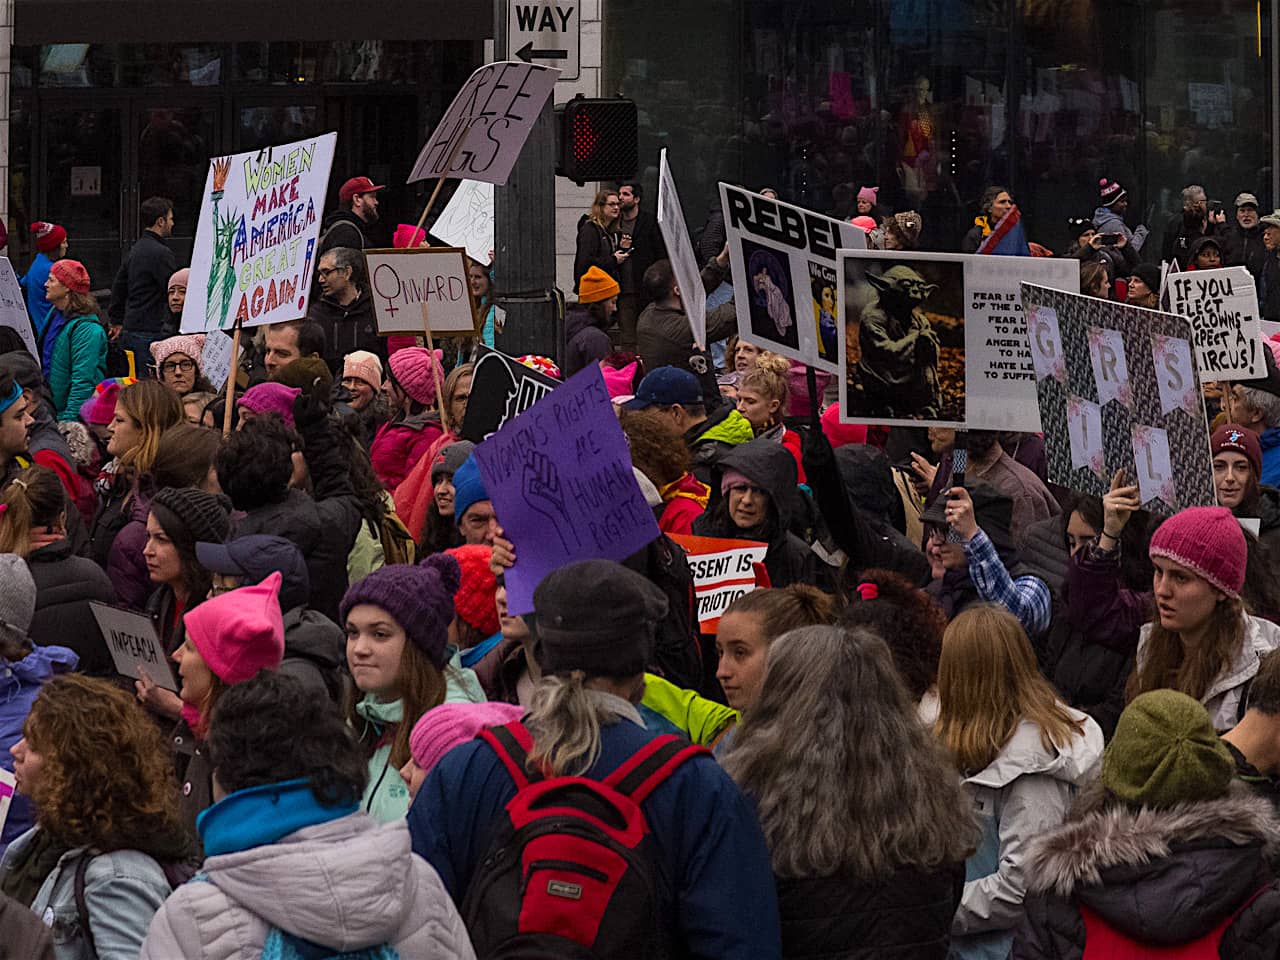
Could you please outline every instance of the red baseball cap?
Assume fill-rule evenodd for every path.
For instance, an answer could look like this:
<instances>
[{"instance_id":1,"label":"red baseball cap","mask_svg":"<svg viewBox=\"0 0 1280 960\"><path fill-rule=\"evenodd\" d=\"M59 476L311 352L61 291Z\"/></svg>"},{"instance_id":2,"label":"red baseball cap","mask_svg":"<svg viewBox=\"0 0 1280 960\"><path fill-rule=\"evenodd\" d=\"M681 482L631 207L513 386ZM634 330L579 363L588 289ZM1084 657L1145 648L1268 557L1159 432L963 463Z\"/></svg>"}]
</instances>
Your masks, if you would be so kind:
<instances>
[{"instance_id":1,"label":"red baseball cap","mask_svg":"<svg viewBox=\"0 0 1280 960\"><path fill-rule=\"evenodd\" d=\"M339 193L340 200L344 203L350 202L355 195L379 191L385 188L385 185L375 185L368 177L361 176L348 179L342 186Z\"/></svg>"}]
</instances>

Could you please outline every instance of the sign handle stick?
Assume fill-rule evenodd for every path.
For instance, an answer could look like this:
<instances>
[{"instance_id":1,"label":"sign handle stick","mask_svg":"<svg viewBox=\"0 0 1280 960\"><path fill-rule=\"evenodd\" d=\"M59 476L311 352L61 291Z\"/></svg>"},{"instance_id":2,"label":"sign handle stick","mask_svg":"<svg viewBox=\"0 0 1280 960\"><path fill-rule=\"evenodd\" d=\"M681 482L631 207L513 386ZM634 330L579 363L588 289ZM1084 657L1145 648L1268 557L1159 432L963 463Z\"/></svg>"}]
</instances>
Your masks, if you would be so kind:
<instances>
[{"instance_id":1,"label":"sign handle stick","mask_svg":"<svg viewBox=\"0 0 1280 960\"><path fill-rule=\"evenodd\" d=\"M415 232L422 229L426 219L432 209L445 181L448 176L440 176L416 226ZM446 175L451 168L461 147L465 143L469 136L471 125L469 122L460 137L456 140L447 160L445 168Z\"/></svg>"},{"instance_id":2,"label":"sign handle stick","mask_svg":"<svg viewBox=\"0 0 1280 960\"><path fill-rule=\"evenodd\" d=\"M820 408L816 379L816 373L814 367L806 364L806 381L812 421L816 429L821 429Z\"/></svg>"},{"instance_id":3,"label":"sign handle stick","mask_svg":"<svg viewBox=\"0 0 1280 960\"><path fill-rule=\"evenodd\" d=\"M429 354L432 359L431 366L434 381L436 401L442 428L447 432L452 428L447 420L443 404L441 372L439 364L435 362L435 350L428 317L428 307L425 299L421 305L421 311L426 343Z\"/></svg>"},{"instance_id":4,"label":"sign handle stick","mask_svg":"<svg viewBox=\"0 0 1280 960\"><path fill-rule=\"evenodd\" d=\"M224 437L230 436L234 407L233 403L237 369L240 352L242 321L237 320L234 326L232 336L232 360L227 379L224 415L222 428Z\"/></svg>"}]
</instances>

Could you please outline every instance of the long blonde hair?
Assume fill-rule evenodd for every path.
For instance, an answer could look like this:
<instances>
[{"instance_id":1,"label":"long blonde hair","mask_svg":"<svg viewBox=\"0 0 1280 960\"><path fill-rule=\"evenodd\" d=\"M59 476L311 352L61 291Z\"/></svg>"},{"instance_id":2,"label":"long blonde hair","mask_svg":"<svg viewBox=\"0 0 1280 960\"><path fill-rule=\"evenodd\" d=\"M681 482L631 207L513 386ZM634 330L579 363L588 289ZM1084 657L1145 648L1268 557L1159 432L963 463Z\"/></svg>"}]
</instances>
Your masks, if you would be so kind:
<instances>
[{"instance_id":1,"label":"long blonde hair","mask_svg":"<svg viewBox=\"0 0 1280 960\"><path fill-rule=\"evenodd\" d=\"M546 675L534 688L526 721L533 738L533 749L527 758L530 771L541 771L546 777L583 775L596 763L601 751L600 730L602 723L611 719L587 693L586 674L581 670L562 675Z\"/></svg>"},{"instance_id":2,"label":"long blonde hair","mask_svg":"<svg viewBox=\"0 0 1280 960\"><path fill-rule=\"evenodd\" d=\"M617 196L618 191L609 189L599 189L595 195L588 218L606 232L611 231L616 224L618 218L607 219L604 209L605 204L609 196Z\"/></svg>"},{"instance_id":3,"label":"long blonde hair","mask_svg":"<svg viewBox=\"0 0 1280 960\"><path fill-rule=\"evenodd\" d=\"M779 637L769 648L768 671L758 703L747 713L723 761L724 770L753 798L770 849L775 874L786 877L823 877L846 871L864 881L875 881L906 865L929 869L964 860L976 846L977 828L948 758L917 719L914 704L896 670L884 640L868 629L815 626L793 630Z\"/></svg>"},{"instance_id":4,"label":"long blonde hair","mask_svg":"<svg viewBox=\"0 0 1280 960\"><path fill-rule=\"evenodd\" d=\"M1131 673L1125 688L1126 703L1143 693L1160 688L1174 689L1196 699L1203 698L1212 683L1230 664L1232 657L1242 644L1245 624L1243 603L1239 598L1224 597L1211 614L1211 622L1205 638L1207 642L1197 644L1188 650L1180 634L1162 627L1158 617L1152 622L1144 651L1144 659Z\"/></svg>"},{"instance_id":5,"label":"long blonde hair","mask_svg":"<svg viewBox=\"0 0 1280 960\"><path fill-rule=\"evenodd\" d=\"M969 608L957 616L945 630L938 670L939 715L934 730L962 773L971 774L986 768L998 755L1023 719L1039 726L1044 749L1063 748L1084 729L1084 721L1073 716L1038 669L1031 643L1018 620L1004 608L988 604Z\"/></svg>"}]
</instances>

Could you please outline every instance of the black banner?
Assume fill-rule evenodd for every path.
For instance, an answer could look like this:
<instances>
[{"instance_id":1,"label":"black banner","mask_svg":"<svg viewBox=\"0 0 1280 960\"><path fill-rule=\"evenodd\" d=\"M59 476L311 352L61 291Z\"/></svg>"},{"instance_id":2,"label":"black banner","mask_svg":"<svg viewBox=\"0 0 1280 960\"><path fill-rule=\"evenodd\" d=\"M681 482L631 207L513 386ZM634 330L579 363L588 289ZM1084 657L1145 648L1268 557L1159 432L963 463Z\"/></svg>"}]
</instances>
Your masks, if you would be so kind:
<instances>
[{"instance_id":1,"label":"black banner","mask_svg":"<svg viewBox=\"0 0 1280 960\"><path fill-rule=\"evenodd\" d=\"M462 438L479 444L508 421L531 406L561 383L557 380L538 372L503 353L481 346L479 358L476 362L466 414L460 433Z\"/></svg>"}]
</instances>

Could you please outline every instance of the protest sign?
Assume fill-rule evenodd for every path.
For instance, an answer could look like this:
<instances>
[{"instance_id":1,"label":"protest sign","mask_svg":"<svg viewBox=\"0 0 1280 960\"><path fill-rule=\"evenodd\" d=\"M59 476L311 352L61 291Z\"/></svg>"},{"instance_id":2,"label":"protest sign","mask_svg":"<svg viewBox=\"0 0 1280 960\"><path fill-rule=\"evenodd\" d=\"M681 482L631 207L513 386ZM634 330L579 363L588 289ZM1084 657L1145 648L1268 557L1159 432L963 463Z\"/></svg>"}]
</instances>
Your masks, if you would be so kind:
<instances>
[{"instance_id":1,"label":"protest sign","mask_svg":"<svg viewBox=\"0 0 1280 960\"><path fill-rule=\"evenodd\" d=\"M465 251L454 247L374 249L364 251L376 325L379 335L422 333L424 328L423 306L426 306L426 319L433 334L475 335L479 325L479 315L470 291Z\"/></svg>"},{"instance_id":2,"label":"protest sign","mask_svg":"<svg viewBox=\"0 0 1280 960\"><path fill-rule=\"evenodd\" d=\"M560 71L551 67L514 61L485 64L472 74L450 104L443 118L427 139L408 179L409 183L431 178L458 177L500 185L505 184L531 130L553 90Z\"/></svg>"},{"instance_id":3,"label":"protest sign","mask_svg":"<svg viewBox=\"0 0 1280 960\"><path fill-rule=\"evenodd\" d=\"M485 265L491 264L494 258L495 239L494 216L494 184L479 181L465 180L459 183L452 197L432 227L431 233L448 245L464 248L471 259Z\"/></svg>"},{"instance_id":4,"label":"protest sign","mask_svg":"<svg viewBox=\"0 0 1280 960\"><path fill-rule=\"evenodd\" d=\"M474 450L484 485L505 535L515 546L517 560L505 575L509 608L513 616L532 612L533 590L547 574L571 562L595 558L622 561L659 536L658 526L633 474L631 456L598 365L592 364L507 423Z\"/></svg>"},{"instance_id":5,"label":"protest sign","mask_svg":"<svg viewBox=\"0 0 1280 960\"><path fill-rule=\"evenodd\" d=\"M719 185L732 267L734 294L741 339L832 374L839 370L839 312L836 277L838 250L866 248L865 234L859 227L723 183Z\"/></svg>"},{"instance_id":6,"label":"protest sign","mask_svg":"<svg viewBox=\"0 0 1280 960\"><path fill-rule=\"evenodd\" d=\"M660 161L657 220L668 254L676 282L680 289L683 306L690 325L695 345L701 350L706 349L706 296L697 259L693 249L674 180L667 159L667 148L660 151Z\"/></svg>"},{"instance_id":7,"label":"protest sign","mask_svg":"<svg viewBox=\"0 0 1280 960\"><path fill-rule=\"evenodd\" d=\"M840 325L842 372L840 379L841 416L844 422L893 424L1039 432L1034 377L1019 289L1022 279L1073 292L1079 289L1078 261L1031 257L853 250L840 252L840 302L845 321Z\"/></svg>"},{"instance_id":8,"label":"protest sign","mask_svg":"<svg viewBox=\"0 0 1280 960\"><path fill-rule=\"evenodd\" d=\"M13 798L16 792L16 780L15 775L0 767L0 832L4 828L9 812Z\"/></svg>"},{"instance_id":9,"label":"protest sign","mask_svg":"<svg viewBox=\"0 0 1280 960\"><path fill-rule=\"evenodd\" d=\"M685 549L688 555L688 562L693 576L699 624L703 633L716 634L720 617L731 603L757 588L757 579L753 564L763 562L769 546L762 542L672 534L671 538Z\"/></svg>"},{"instance_id":10,"label":"protest sign","mask_svg":"<svg viewBox=\"0 0 1280 960\"><path fill-rule=\"evenodd\" d=\"M1206 415L1201 395L1189 320L1106 300L1022 284L1022 296L1035 375L1050 481L1097 497L1106 493L1117 470L1124 469L1129 482L1138 484L1144 509L1166 516L1187 507L1216 503Z\"/></svg>"},{"instance_id":11,"label":"protest sign","mask_svg":"<svg viewBox=\"0 0 1280 960\"><path fill-rule=\"evenodd\" d=\"M33 328L23 293L11 263L7 257L0 257L0 326L9 327L17 331L28 351L39 360L40 354L35 341Z\"/></svg>"},{"instance_id":12,"label":"protest sign","mask_svg":"<svg viewBox=\"0 0 1280 960\"><path fill-rule=\"evenodd\" d=\"M119 675L140 679L140 668L144 668L152 681L158 686L174 692L178 690L168 658L150 616L91 601L90 606Z\"/></svg>"},{"instance_id":13,"label":"protest sign","mask_svg":"<svg viewBox=\"0 0 1280 960\"><path fill-rule=\"evenodd\" d=\"M473 370L471 391L465 418L459 436L479 444L505 423L533 405L559 386L560 382L539 372L500 352L480 346L479 355Z\"/></svg>"},{"instance_id":14,"label":"protest sign","mask_svg":"<svg viewBox=\"0 0 1280 960\"><path fill-rule=\"evenodd\" d=\"M1262 328L1254 280L1246 268L1239 266L1173 274L1169 280L1170 312L1190 320L1200 376L1207 382L1260 378L1266 375Z\"/></svg>"},{"instance_id":15,"label":"protest sign","mask_svg":"<svg viewBox=\"0 0 1280 960\"><path fill-rule=\"evenodd\" d=\"M306 315L315 255L337 134L331 133L283 145L211 159L191 259L191 271L180 331L190 333L289 321Z\"/></svg>"},{"instance_id":16,"label":"protest sign","mask_svg":"<svg viewBox=\"0 0 1280 960\"><path fill-rule=\"evenodd\" d=\"M201 372L214 388L215 392L220 392L225 385L232 369L234 347L232 337L225 332L214 330L207 335L201 357ZM234 361L238 365L239 357Z\"/></svg>"}]
</instances>

